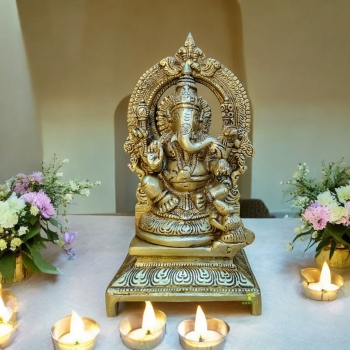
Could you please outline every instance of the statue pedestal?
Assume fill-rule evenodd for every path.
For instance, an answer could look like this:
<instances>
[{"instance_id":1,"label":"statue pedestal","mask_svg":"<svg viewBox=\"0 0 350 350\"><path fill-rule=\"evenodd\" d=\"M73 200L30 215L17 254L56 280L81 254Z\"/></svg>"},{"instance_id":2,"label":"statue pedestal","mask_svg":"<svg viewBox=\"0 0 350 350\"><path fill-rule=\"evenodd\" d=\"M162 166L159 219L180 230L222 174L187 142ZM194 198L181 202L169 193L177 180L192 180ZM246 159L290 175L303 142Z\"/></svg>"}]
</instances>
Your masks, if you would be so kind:
<instances>
[{"instance_id":1,"label":"statue pedestal","mask_svg":"<svg viewBox=\"0 0 350 350\"><path fill-rule=\"evenodd\" d=\"M118 302L147 301L173 302L228 301L240 301L245 304L251 305L251 314L260 315L262 311L261 296L260 289L251 269L243 248L247 244L227 244L216 241L212 246L184 248L172 248L151 244L134 237L130 245L129 252L124 262L106 290L106 310L109 317L118 315Z\"/></svg>"}]
</instances>

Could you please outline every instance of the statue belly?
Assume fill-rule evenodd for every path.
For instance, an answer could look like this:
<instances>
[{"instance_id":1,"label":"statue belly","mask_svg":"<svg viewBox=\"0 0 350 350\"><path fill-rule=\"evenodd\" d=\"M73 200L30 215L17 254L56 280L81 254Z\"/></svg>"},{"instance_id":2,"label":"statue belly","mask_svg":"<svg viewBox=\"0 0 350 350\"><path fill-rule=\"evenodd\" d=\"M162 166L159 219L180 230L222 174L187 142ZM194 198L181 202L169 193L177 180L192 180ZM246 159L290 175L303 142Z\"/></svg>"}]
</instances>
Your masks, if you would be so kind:
<instances>
[{"instance_id":1,"label":"statue belly","mask_svg":"<svg viewBox=\"0 0 350 350\"><path fill-rule=\"evenodd\" d=\"M175 176L171 176L167 179L171 185L176 191L183 192L192 192L206 187L210 177L206 168L203 162L197 161L195 168L191 170L189 166L185 166L180 171L178 168L178 163L175 161L173 161L168 163L168 172L171 174L176 174Z\"/></svg>"},{"instance_id":2,"label":"statue belly","mask_svg":"<svg viewBox=\"0 0 350 350\"><path fill-rule=\"evenodd\" d=\"M187 181L180 181L178 182L174 181L170 181L170 183L174 189L175 190L181 192L192 192L201 189L205 188L208 182L208 177L207 177L203 180L203 177L201 177L202 180L196 180L195 178L191 178Z\"/></svg>"}]
</instances>

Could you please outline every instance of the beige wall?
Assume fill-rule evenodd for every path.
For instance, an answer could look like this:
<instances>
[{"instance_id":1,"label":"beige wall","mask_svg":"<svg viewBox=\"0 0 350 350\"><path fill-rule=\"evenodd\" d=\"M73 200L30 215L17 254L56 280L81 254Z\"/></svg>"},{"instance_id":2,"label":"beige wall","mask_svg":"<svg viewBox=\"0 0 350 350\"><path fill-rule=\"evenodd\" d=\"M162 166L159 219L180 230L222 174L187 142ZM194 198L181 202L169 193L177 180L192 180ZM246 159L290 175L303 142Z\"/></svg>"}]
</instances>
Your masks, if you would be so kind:
<instances>
[{"instance_id":1,"label":"beige wall","mask_svg":"<svg viewBox=\"0 0 350 350\"><path fill-rule=\"evenodd\" d=\"M184 43L189 32L193 34L195 40L208 56L214 57L231 69L244 81L244 64L242 50L241 16L237 2L203 0L192 1L182 0L175 3L168 1L140 1L121 0L117 1L79 0L17 0L37 98L42 125L45 160L55 153L61 158L69 158L71 162L65 175L81 177L88 175L92 180L101 180L102 186L88 199L84 199L71 211L92 213L103 212L129 212L134 211L137 177L127 169L128 158L124 153L122 146L127 136L126 121L127 98L131 93L139 78L144 72L163 58L174 54ZM216 131L221 128L217 120Z\"/></svg>"},{"instance_id":2,"label":"beige wall","mask_svg":"<svg viewBox=\"0 0 350 350\"><path fill-rule=\"evenodd\" d=\"M18 0L17 4L38 108L37 114L42 124L44 158L49 159L53 153L71 160L66 172L67 177L89 178L103 182L90 199L84 199L70 212L93 213L131 212L135 202L133 189L138 180L126 167L129 158L120 149L126 137L126 114L127 100L141 74L164 57L174 54L184 42L188 32L192 32L197 45L210 57L214 57L234 72L244 84L251 100L253 109L253 132L251 136L256 152L249 173L243 176L242 195L262 198L273 212L284 212L289 206L283 202L279 182L290 177L300 160L318 168L322 160L334 160L344 156L350 161L349 148L346 143L348 136L350 103L347 97L350 83L348 66L350 51L348 40L350 28L350 3L345 0L326 1L312 0L272 0L264 1L194 0L190 1L130 0ZM218 118L214 130L220 127Z\"/></svg>"},{"instance_id":3,"label":"beige wall","mask_svg":"<svg viewBox=\"0 0 350 350\"><path fill-rule=\"evenodd\" d=\"M347 144L350 126L350 72L349 68L350 56L349 36L350 32L350 2L345 0L326 1L308 0L273 0L257 2L252 0L243 0L242 4L245 61L249 96L253 102L254 112L254 130L253 137L256 155L253 161L252 178L252 196L264 199L270 209L275 212L288 210L289 206L283 200L279 182L291 178L299 162L305 162L312 167L311 175L315 177L320 176L321 161L334 161L344 157L350 163L350 148Z\"/></svg>"},{"instance_id":4,"label":"beige wall","mask_svg":"<svg viewBox=\"0 0 350 350\"><path fill-rule=\"evenodd\" d=\"M31 84L30 74L27 63L27 59L24 47L16 3L11 0L2 0L0 3L0 35L0 185L8 179L18 173L30 173L34 170L40 170L40 166L42 158L42 145L40 123Z\"/></svg>"}]
</instances>

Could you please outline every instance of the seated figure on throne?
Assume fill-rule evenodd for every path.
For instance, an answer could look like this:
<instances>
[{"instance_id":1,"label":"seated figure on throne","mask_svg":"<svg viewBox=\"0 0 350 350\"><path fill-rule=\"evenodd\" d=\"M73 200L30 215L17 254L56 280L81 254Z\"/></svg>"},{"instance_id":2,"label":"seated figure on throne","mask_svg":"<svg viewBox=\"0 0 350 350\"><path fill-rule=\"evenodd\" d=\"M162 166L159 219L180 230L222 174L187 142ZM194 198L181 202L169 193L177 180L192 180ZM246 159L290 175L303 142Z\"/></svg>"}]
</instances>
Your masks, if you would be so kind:
<instances>
[{"instance_id":1,"label":"seated figure on throne","mask_svg":"<svg viewBox=\"0 0 350 350\"><path fill-rule=\"evenodd\" d=\"M165 246L178 247L203 246L212 244L216 240L229 244L250 243L254 238L249 235L250 231L245 230L239 216L239 194L236 183L239 174L245 171L245 166L237 167L232 160L237 158L233 150L240 142L236 126L231 124L223 125L219 138L208 136L211 122L211 110L207 102L197 94L197 89L191 66L187 61L182 66L180 75L176 82L175 92L164 98L157 106L156 117L153 121L153 126L149 127L149 111L145 101L141 100L135 111L138 121L132 128L125 146L126 151L134 156L133 163L129 167L138 174L140 181L138 191L147 208L137 222L136 235L147 242ZM152 130L157 130L157 135L152 134Z\"/></svg>"}]
</instances>

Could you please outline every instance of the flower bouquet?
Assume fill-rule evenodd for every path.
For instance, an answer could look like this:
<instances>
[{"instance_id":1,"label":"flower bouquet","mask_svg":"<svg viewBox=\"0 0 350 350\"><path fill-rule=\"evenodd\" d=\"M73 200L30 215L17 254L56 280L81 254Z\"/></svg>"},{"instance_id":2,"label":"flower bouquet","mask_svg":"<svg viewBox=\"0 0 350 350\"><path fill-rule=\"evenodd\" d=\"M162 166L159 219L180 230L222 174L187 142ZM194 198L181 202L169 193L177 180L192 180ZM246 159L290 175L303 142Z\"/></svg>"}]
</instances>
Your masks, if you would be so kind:
<instances>
[{"instance_id":1,"label":"flower bouquet","mask_svg":"<svg viewBox=\"0 0 350 350\"><path fill-rule=\"evenodd\" d=\"M288 250L292 250L294 242L299 238L303 240L308 234L310 237L306 250L317 244L315 258L320 254L323 248L329 248L329 259L331 259L337 247L350 248L350 167L345 165L343 158L340 162L323 164L322 173L322 179L319 181L308 176L309 171L308 166L304 163L298 165L298 171L294 173L293 179L286 182L280 183L289 186L285 192L289 195L293 206L299 209L298 213L301 217L301 225L295 229L296 235L293 241L287 245Z\"/></svg>"},{"instance_id":2,"label":"flower bouquet","mask_svg":"<svg viewBox=\"0 0 350 350\"><path fill-rule=\"evenodd\" d=\"M68 163L68 159L60 161L54 156L52 164L42 163L42 171L28 175L20 174L8 180L6 184L0 185L0 273L7 282L12 283L17 259L20 255L24 265L29 271L56 274L61 272L45 260L40 253L40 249L45 248L45 242L51 242L63 248L71 259L75 254L70 245L76 236L76 232L69 231L66 208L76 195L89 196L90 189L100 184L100 182L94 182L73 180L66 182L60 182L59 178L63 176L60 170L64 164Z\"/></svg>"}]
</instances>

